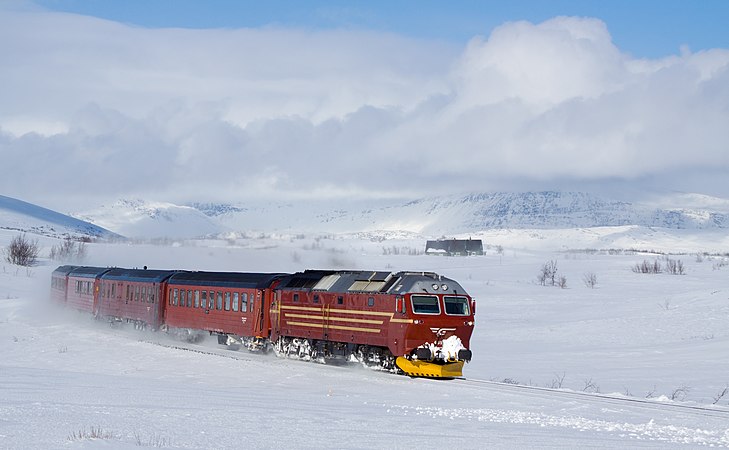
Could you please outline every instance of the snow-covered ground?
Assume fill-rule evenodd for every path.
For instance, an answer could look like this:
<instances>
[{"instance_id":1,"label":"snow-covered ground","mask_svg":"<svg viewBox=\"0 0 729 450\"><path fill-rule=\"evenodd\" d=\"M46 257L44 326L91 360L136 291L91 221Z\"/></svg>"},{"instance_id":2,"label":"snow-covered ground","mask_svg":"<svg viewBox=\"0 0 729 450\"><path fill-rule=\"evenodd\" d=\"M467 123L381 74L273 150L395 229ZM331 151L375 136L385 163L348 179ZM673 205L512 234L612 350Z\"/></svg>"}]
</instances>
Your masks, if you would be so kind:
<instances>
[{"instance_id":1,"label":"snow-covered ground","mask_svg":"<svg viewBox=\"0 0 729 450\"><path fill-rule=\"evenodd\" d=\"M685 266L685 275L633 273L633 265L658 256L624 251L562 251L564 235L555 231L536 236L498 231L487 244L493 244L482 257L438 257L421 255L425 242L406 236L384 240L353 237L278 236L222 241L189 241L170 246L89 243L86 265L249 271L289 271L318 268L436 271L459 281L477 300L477 323L472 341L474 360L463 369L466 380L440 381L410 378L358 368L314 364L221 349L211 340L198 345L178 343L163 335L113 328L76 313L57 309L48 302L50 275L56 263L24 269L0 261L0 449L96 449L152 447L205 449L214 448L658 448L729 447L729 393L718 398L729 382L729 258L720 256L672 255ZM536 281L542 264L555 260L559 274L567 278L567 289L542 286ZM647 238L646 245L625 248L657 248L671 243ZM581 281L590 272L598 279L594 290ZM713 237L691 248L710 250ZM0 232L0 244L4 248L11 234ZM55 241L45 238L40 244L49 247ZM723 244L714 251L727 252Z\"/></svg>"}]
</instances>

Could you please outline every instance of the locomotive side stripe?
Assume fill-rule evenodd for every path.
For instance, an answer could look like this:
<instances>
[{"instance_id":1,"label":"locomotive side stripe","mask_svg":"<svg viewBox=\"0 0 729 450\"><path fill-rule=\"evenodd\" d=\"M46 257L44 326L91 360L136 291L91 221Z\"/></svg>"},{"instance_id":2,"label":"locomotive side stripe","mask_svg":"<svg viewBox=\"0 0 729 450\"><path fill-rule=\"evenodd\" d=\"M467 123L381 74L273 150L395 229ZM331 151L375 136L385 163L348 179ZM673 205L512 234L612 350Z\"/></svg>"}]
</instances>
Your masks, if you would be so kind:
<instances>
[{"instance_id":1,"label":"locomotive side stripe","mask_svg":"<svg viewBox=\"0 0 729 450\"><path fill-rule=\"evenodd\" d=\"M320 307L305 307L297 306L281 305L280 309L288 309L304 311L322 312L322 308Z\"/></svg>"},{"instance_id":2,"label":"locomotive side stripe","mask_svg":"<svg viewBox=\"0 0 729 450\"><path fill-rule=\"evenodd\" d=\"M380 320L362 319L347 318L333 317L328 317L328 320L332 321L349 322L357 323L372 324L380 325L384 322ZM285 317L319 320L324 320L323 316L300 314L290 313L286 313Z\"/></svg>"},{"instance_id":3,"label":"locomotive side stripe","mask_svg":"<svg viewBox=\"0 0 729 450\"><path fill-rule=\"evenodd\" d=\"M331 309L327 312L330 314L334 313L347 314L357 314L374 316L387 317L393 323L400 323L409 324L413 323L413 319L398 319L393 317L394 313L383 312L379 311L371 311L340 309ZM302 311L309 311L322 313L323 311L321 307L309 307L285 305L281 305L281 309L286 309ZM382 324L382 321L376 321L368 322L367 319L348 319L329 316L328 320L336 320L354 322L365 323ZM322 316L310 316L308 317L295 315L290 313L286 313L287 317L307 318L316 319L322 319Z\"/></svg>"},{"instance_id":4,"label":"locomotive side stripe","mask_svg":"<svg viewBox=\"0 0 729 450\"><path fill-rule=\"evenodd\" d=\"M379 333L382 331L379 329L365 328L354 327L350 327L334 325L329 325L325 327L331 329L341 330L348 331L356 331L374 333ZM302 326L306 327L321 328L321 329L325 328L324 324L320 324L301 322L288 321L286 325Z\"/></svg>"}]
</instances>

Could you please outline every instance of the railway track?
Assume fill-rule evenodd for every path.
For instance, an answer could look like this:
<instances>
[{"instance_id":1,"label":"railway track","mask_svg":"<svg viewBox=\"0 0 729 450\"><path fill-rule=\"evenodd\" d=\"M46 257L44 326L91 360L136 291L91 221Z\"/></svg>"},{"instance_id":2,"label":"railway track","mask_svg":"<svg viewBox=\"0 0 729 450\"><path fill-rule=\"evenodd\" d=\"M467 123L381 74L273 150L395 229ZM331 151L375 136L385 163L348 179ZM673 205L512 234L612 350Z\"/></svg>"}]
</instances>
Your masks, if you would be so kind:
<instances>
[{"instance_id":1,"label":"railway track","mask_svg":"<svg viewBox=\"0 0 729 450\"><path fill-rule=\"evenodd\" d=\"M679 410L687 413L709 417L729 420L729 408L715 405L696 405L674 402L668 403L650 399L618 396L596 393L591 393L543 387L523 385L476 379L462 377L454 380L460 384L465 384L482 387L489 387L500 390L509 389L516 391L527 392L544 397L555 395L564 398L587 399L604 403L625 406L629 405L653 409L662 409L675 411Z\"/></svg>"}]
</instances>

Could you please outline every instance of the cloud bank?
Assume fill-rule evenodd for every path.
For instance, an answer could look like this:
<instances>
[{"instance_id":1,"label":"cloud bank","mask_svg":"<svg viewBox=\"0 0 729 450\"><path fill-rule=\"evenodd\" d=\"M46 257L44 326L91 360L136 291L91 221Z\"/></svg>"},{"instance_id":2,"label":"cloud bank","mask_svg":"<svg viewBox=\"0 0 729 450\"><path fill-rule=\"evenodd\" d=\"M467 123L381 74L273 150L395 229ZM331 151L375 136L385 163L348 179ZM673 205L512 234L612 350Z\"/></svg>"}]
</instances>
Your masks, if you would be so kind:
<instances>
[{"instance_id":1,"label":"cloud bank","mask_svg":"<svg viewBox=\"0 0 729 450\"><path fill-rule=\"evenodd\" d=\"M531 188L557 189L568 183L593 183L648 180L662 186L729 195L724 181L729 173L729 49L684 52L655 60L635 59L614 46L606 24L593 18L558 17L538 24L525 22L505 23L486 36L475 37L463 48L390 34L344 30L326 31L269 28L220 30L146 29L72 14L0 10L0 156L6 170L0 180L0 192L28 200L111 198L133 195L172 201L244 201L252 199L339 198L411 196L453 192Z\"/></svg>"}]
</instances>

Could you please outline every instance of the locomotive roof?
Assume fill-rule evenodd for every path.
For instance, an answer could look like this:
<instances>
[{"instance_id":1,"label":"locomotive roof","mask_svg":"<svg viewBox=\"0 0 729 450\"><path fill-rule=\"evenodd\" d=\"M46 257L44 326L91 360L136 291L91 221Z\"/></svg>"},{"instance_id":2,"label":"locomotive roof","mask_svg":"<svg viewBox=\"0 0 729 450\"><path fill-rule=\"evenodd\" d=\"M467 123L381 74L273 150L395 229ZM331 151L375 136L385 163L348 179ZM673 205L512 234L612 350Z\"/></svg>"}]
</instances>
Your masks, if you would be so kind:
<instances>
[{"instance_id":1,"label":"locomotive roof","mask_svg":"<svg viewBox=\"0 0 729 450\"><path fill-rule=\"evenodd\" d=\"M334 292L363 292L401 294L414 292L421 293L440 293L447 292L452 293L465 294L465 290L455 281L431 272L402 272L394 273L387 271L334 271L308 270L287 276L282 283L281 288Z\"/></svg>"},{"instance_id":2,"label":"locomotive roof","mask_svg":"<svg viewBox=\"0 0 729 450\"><path fill-rule=\"evenodd\" d=\"M169 280L169 284L188 285L197 285L201 284L225 287L244 288L264 288L269 286L275 280L287 274L275 273L250 273L228 272L179 272L173 275Z\"/></svg>"},{"instance_id":3,"label":"locomotive roof","mask_svg":"<svg viewBox=\"0 0 729 450\"><path fill-rule=\"evenodd\" d=\"M396 274L398 278L397 282L393 283L390 293L418 293L437 294L441 293L465 295L467 294L461 285L452 279L430 272L400 272Z\"/></svg>"},{"instance_id":4,"label":"locomotive roof","mask_svg":"<svg viewBox=\"0 0 729 450\"><path fill-rule=\"evenodd\" d=\"M170 277L176 271L166 270L132 269L117 268L112 268L100 278L107 280L118 280L127 281L150 282L160 282Z\"/></svg>"},{"instance_id":5,"label":"locomotive roof","mask_svg":"<svg viewBox=\"0 0 729 450\"><path fill-rule=\"evenodd\" d=\"M66 275L73 271L75 269L79 267L80 266L70 265L62 265L64 266L60 266L53 271L54 276L55 275Z\"/></svg>"},{"instance_id":6,"label":"locomotive roof","mask_svg":"<svg viewBox=\"0 0 729 450\"><path fill-rule=\"evenodd\" d=\"M69 272L69 276L78 277L95 278L111 269L107 268L95 267L87 266L80 266L76 267Z\"/></svg>"}]
</instances>

